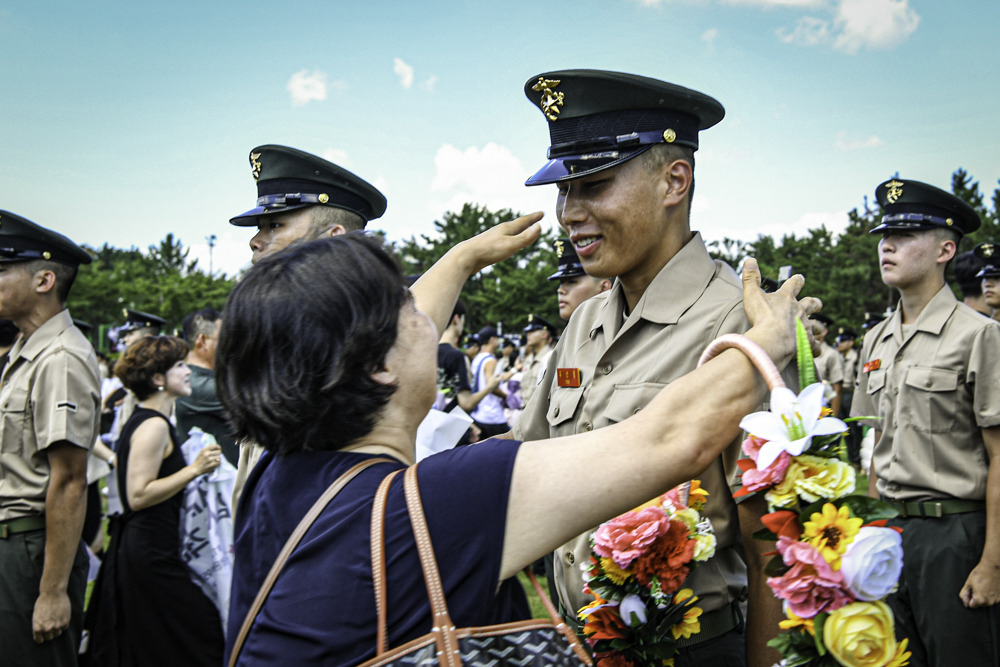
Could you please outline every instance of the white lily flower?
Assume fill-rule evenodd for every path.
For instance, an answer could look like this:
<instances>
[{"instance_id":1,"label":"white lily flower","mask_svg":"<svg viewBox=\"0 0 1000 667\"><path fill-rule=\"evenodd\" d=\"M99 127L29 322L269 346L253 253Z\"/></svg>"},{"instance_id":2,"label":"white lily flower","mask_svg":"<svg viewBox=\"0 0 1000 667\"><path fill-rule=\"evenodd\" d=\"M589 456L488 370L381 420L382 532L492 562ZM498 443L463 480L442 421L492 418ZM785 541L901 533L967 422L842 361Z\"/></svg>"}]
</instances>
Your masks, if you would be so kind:
<instances>
[{"instance_id":1,"label":"white lily flower","mask_svg":"<svg viewBox=\"0 0 1000 667\"><path fill-rule=\"evenodd\" d=\"M756 463L758 470L768 468L779 456L783 450L793 456L798 456L807 449L813 437L840 433L847 430L847 425L842 420L832 417L820 418L823 402L824 387L822 383L816 383L807 387L797 396L790 390L784 387L774 388L771 393L770 411L757 412L746 416L740 423L740 427L756 437L767 440L759 451Z\"/></svg>"}]
</instances>

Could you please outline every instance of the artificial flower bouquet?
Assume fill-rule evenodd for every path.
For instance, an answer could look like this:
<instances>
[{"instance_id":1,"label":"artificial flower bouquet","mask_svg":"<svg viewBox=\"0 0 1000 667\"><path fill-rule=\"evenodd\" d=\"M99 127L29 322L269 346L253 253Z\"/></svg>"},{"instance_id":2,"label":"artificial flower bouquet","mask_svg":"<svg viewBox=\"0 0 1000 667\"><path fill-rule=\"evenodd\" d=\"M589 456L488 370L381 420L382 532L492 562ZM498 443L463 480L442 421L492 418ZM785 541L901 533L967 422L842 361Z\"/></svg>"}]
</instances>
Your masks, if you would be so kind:
<instances>
[{"instance_id":1,"label":"artificial flower bouquet","mask_svg":"<svg viewBox=\"0 0 1000 667\"><path fill-rule=\"evenodd\" d=\"M761 518L765 527L755 537L777 541L777 555L765 568L770 588L782 601L787 619L780 624L782 631L768 643L783 655L782 665L820 667L901 667L908 662L907 640L896 642L892 612L883 599L895 589L902 567L902 543L898 530L884 526L897 512L887 503L854 493L857 480L854 468L841 459L841 436L847 429L846 423L829 415L823 404L823 384L815 382L812 359L804 328L799 324L799 371L803 391L797 396L784 386L772 386L770 411L747 415L740 425L749 435L742 447L748 458L738 462L744 474L736 497L764 491L770 513Z\"/></svg>"},{"instance_id":2,"label":"artificial flower bouquet","mask_svg":"<svg viewBox=\"0 0 1000 667\"><path fill-rule=\"evenodd\" d=\"M691 589L680 589L691 569L715 555L716 540L710 521L701 515L708 494L695 479L670 491L658 498L602 524L591 537L591 566L586 575L586 591L596 597L595 601L579 610L580 636L593 650L598 667L628 667L644 665L670 665L677 650L677 639L699 633L701 609L693 605L698 600Z\"/></svg>"}]
</instances>

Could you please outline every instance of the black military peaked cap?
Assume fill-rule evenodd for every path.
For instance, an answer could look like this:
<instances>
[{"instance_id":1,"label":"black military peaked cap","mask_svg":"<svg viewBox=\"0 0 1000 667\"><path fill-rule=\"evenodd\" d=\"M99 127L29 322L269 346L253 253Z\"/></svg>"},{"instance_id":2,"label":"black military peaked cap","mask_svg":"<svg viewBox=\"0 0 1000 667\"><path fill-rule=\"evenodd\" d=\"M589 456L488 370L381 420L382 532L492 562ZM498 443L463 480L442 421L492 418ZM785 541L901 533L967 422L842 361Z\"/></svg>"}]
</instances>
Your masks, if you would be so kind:
<instances>
[{"instance_id":1,"label":"black military peaked cap","mask_svg":"<svg viewBox=\"0 0 1000 667\"><path fill-rule=\"evenodd\" d=\"M322 205L354 211L367 222L384 214L387 203L381 192L369 183L347 170L322 158L293 148L276 145L263 145L253 149L249 156L252 174L257 184L258 196L256 207L231 219L231 224L239 226L257 226L259 216L287 212L313 205Z\"/></svg>"},{"instance_id":2,"label":"black military peaked cap","mask_svg":"<svg viewBox=\"0 0 1000 667\"><path fill-rule=\"evenodd\" d=\"M556 335L557 331L556 327L542 317L532 314L528 314L527 324L522 331L525 333L546 328L552 336Z\"/></svg>"},{"instance_id":3,"label":"black military peaked cap","mask_svg":"<svg viewBox=\"0 0 1000 667\"><path fill-rule=\"evenodd\" d=\"M876 189L875 194L878 202L885 212L880 225L873 228L869 233L879 233L888 229L899 229L922 230L939 228L952 229L961 236L975 231L981 226L981 220L972 206L953 194L931 185L917 181L894 178L880 184Z\"/></svg>"},{"instance_id":4,"label":"black military peaked cap","mask_svg":"<svg viewBox=\"0 0 1000 667\"><path fill-rule=\"evenodd\" d=\"M553 242L553 247L557 255L557 272L548 277L548 281L559 280L584 275L586 275L578 256L573 245L569 239L558 239Z\"/></svg>"},{"instance_id":5,"label":"black military peaked cap","mask_svg":"<svg viewBox=\"0 0 1000 667\"><path fill-rule=\"evenodd\" d=\"M698 149L698 132L719 123L725 115L724 107L715 99L702 93L659 80L627 73L595 70L565 70L542 73L528 80L523 88L527 96L542 112L548 121L551 145L548 151L549 163L527 180L526 185L536 185L573 179L615 166L635 157L657 144L675 144Z\"/></svg>"},{"instance_id":6,"label":"black military peaked cap","mask_svg":"<svg viewBox=\"0 0 1000 667\"><path fill-rule=\"evenodd\" d=\"M980 269L975 276L978 280L985 277L995 277L1000 276L1000 247L993 243L982 243L973 248L972 254L981 261L982 265Z\"/></svg>"},{"instance_id":7,"label":"black military peaked cap","mask_svg":"<svg viewBox=\"0 0 1000 667\"><path fill-rule=\"evenodd\" d=\"M130 309L123 309L126 321L118 331L123 332L146 328L153 328L161 332L167 323L166 320L158 316Z\"/></svg>"},{"instance_id":8,"label":"black military peaked cap","mask_svg":"<svg viewBox=\"0 0 1000 667\"><path fill-rule=\"evenodd\" d=\"M84 250L68 238L54 231L44 228L29 220L8 211L0 210L0 262L20 262L41 259L74 266L92 263L92 257Z\"/></svg>"}]
</instances>

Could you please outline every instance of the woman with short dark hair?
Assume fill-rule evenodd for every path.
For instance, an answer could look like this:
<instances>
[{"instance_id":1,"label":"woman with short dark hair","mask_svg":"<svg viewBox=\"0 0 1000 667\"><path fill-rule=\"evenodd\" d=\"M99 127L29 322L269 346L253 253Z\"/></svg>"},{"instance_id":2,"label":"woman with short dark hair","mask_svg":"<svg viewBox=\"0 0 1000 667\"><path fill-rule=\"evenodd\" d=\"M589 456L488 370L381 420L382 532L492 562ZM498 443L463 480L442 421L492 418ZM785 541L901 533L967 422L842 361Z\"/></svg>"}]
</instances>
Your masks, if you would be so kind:
<instances>
[{"instance_id":1,"label":"woman with short dark hair","mask_svg":"<svg viewBox=\"0 0 1000 667\"><path fill-rule=\"evenodd\" d=\"M188 348L181 338L158 336L141 339L129 347L115 365L114 373L140 401L123 428L116 447L117 465L115 470L123 504L123 514L111 522L111 539L95 592L91 649L95 665L221 665L224 641L218 610L193 581L180 553L181 490L196 478L214 470L219 464L221 451L218 445L206 446L191 465L186 464L175 429L169 419L177 396L190 395L189 370L183 361Z\"/></svg>"},{"instance_id":2,"label":"woman with short dark hair","mask_svg":"<svg viewBox=\"0 0 1000 667\"><path fill-rule=\"evenodd\" d=\"M435 399L438 326L446 325L459 290L468 276L528 245L540 234L536 214L503 224L455 247L409 290L389 250L377 238L357 233L305 243L258 262L235 289L226 308L218 352L218 390L239 437L253 438L268 450L251 473L237 512L235 563L227 654L271 565L298 522L332 482L358 462L383 456L393 460L366 468L326 507L286 562L240 651L240 665L287 664L355 665L376 655L377 627L369 539L374 493L387 474L413 463L416 429ZM666 388L638 415L602 430L529 444L501 438L424 458L418 470L420 494L452 621L459 627L480 626L527 618L529 612L515 573L576 534L629 509L698 474L735 438L740 418L760 404L765 388L749 361L737 351L729 351ZM433 620L400 479L390 484L385 519L388 604L388 645L392 648L430 632ZM754 326L747 334L783 366L794 352L795 315L815 307L813 300L795 301L802 277L794 277L774 296L761 292L755 262L749 261L745 281L746 310Z\"/></svg>"}]
</instances>

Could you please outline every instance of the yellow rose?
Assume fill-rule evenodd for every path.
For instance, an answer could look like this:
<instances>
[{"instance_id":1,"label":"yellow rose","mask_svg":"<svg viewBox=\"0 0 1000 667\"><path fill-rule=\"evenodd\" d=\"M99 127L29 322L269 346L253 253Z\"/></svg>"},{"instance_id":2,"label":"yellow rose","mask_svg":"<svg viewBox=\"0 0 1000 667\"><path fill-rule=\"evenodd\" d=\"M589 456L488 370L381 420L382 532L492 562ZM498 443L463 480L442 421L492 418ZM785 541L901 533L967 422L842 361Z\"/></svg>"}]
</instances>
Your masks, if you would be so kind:
<instances>
[{"instance_id":1,"label":"yellow rose","mask_svg":"<svg viewBox=\"0 0 1000 667\"><path fill-rule=\"evenodd\" d=\"M776 508L792 507L797 501L797 482L803 478L804 467L797 462L801 457L793 457L786 472L785 478L779 483L766 492L765 497L769 505L769 509L772 511Z\"/></svg>"},{"instance_id":2,"label":"yellow rose","mask_svg":"<svg viewBox=\"0 0 1000 667\"><path fill-rule=\"evenodd\" d=\"M841 498L854 491L856 484L856 474L853 467L839 460L809 455L796 456L795 462L802 468L802 477L795 480L794 484L799 495L810 503L822 499L832 500Z\"/></svg>"},{"instance_id":3,"label":"yellow rose","mask_svg":"<svg viewBox=\"0 0 1000 667\"><path fill-rule=\"evenodd\" d=\"M886 603L880 602L853 602L830 613L823 628L823 641L830 653L845 667L873 667L885 665L897 654L897 643L895 637L892 613Z\"/></svg>"}]
</instances>

